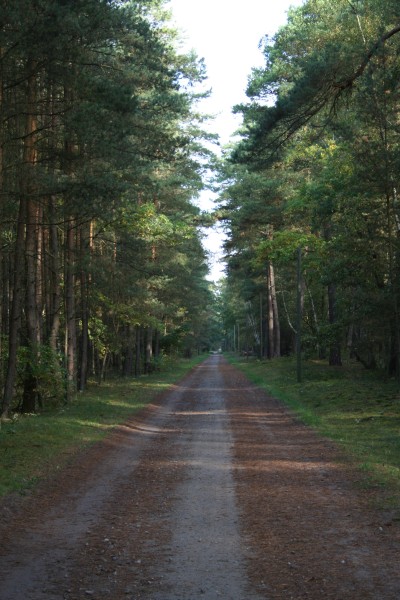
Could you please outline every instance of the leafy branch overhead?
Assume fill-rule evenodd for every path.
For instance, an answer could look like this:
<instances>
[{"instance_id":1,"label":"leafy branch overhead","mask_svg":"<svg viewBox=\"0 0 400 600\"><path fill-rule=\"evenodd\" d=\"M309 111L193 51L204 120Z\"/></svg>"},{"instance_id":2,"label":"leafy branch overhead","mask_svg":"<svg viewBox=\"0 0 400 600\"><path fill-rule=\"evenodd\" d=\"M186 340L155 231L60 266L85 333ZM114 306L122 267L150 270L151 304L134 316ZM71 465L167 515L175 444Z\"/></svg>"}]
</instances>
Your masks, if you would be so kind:
<instances>
[{"instance_id":1,"label":"leafy branch overhead","mask_svg":"<svg viewBox=\"0 0 400 600\"><path fill-rule=\"evenodd\" d=\"M255 69L249 81L248 95L253 102L235 107L236 112L243 112L247 142L241 149L244 157L249 152L261 155L267 150L275 152L287 142L303 127L310 123L314 125L315 118L319 115L327 122L334 118L341 105L346 104L358 79L370 79L382 66L386 59L385 47L400 33L399 23L382 30L385 26L380 20L364 28L368 31L368 41L356 7L348 2L339 2L338 11L332 11L329 15L327 3L310 0L299 9L290 13L288 25L279 32L271 43L266 42L264 49L266 64L265 69Z\"/></svg>"}]
</instances>

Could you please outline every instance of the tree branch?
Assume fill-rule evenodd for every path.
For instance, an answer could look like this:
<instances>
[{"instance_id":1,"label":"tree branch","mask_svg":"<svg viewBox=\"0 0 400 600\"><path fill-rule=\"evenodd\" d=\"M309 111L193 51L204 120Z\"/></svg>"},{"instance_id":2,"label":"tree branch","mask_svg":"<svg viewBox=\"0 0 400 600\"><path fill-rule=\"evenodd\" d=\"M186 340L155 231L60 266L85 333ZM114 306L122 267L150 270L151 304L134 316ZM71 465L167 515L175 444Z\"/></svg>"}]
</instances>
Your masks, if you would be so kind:
<instances>
[{"instance_id":1,"label":"tree branch","mask_svg":"<svg viewBox=\"0 0 400 600\"><path fill-rule=\"evenodd\" d=\"M359 78L364 72L369 63L379 49L379 48L383 46L386 41L396 34L400 32L400 23L392 29L384 34L372 47L365 57L361 64L358 68L352 75L352 76L338 83L334 84L334 87L339 89L339 93L348 88L352 86L355 80Z\"/></svg>"}]
</instances>

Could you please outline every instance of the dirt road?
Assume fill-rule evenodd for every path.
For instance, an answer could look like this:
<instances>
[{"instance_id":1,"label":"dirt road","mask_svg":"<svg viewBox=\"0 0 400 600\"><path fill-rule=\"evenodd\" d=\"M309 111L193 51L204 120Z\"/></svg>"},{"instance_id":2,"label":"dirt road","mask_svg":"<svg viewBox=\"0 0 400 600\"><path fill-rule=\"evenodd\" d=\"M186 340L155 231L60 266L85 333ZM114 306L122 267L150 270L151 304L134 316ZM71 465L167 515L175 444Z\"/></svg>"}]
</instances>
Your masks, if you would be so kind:
<instances>
[{"instance_id":1,"label":"dirt road","mask_svg":"<svg viewBox=\"0 0 400 600\"><path fill-rule=\"evenodd\" d=\"M220 356L211 356L154 405L87 452L56 477L9 510L5 504L0 525L0 600L152 599L157 600L240 600L277 599L394 600L400 598L400 546L399 523L392 515L371 508L371 492L360 491L355 484L356 473L341 462L337 448L297 422L278 402L266 396Z\"/></svg>"}]
</instances>

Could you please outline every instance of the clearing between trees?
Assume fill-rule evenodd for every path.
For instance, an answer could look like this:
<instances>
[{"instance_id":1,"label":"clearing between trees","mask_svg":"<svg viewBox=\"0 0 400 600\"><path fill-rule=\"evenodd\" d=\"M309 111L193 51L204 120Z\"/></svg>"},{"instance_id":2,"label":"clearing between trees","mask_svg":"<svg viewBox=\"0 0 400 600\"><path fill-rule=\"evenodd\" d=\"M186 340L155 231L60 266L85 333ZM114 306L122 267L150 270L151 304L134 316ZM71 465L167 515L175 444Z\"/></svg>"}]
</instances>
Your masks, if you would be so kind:
<instances>
[{"instance_id":1,"label":"clearing between trees","mask_svg":"<svg viewBox=\"0 0 400 600\"><path fill-rule=\"evenodd\" d=\"M279 402L269 397L220 356L211 356L147 409L81 455L79 459L24 498L3 500L0 530L0 596L2 600L80 600L85 598L177 600L213 599L236 600L279 599L396 599L400 597L400 576L398 566L400 551L400 525L393 515L373 507L373 491L363 491L356 485L358 474L343 460L337 447L297 421Z\"/></svg>"}]
</instances>

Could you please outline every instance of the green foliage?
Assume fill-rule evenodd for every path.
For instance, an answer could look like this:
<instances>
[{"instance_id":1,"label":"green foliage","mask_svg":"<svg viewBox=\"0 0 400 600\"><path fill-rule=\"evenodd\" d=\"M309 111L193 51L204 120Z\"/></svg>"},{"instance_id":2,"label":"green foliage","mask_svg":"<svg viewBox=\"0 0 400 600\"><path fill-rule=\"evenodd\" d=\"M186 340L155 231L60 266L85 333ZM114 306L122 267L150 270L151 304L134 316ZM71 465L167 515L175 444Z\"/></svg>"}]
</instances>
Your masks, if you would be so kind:
<instances>
[{"instance_id":1,"label":"green foliage","mask_svg":"<svg viewBox=\"0 0 400 600\"><path fill-rule=\"evenodd\" d=\"M265 264L265 260L270 260L279 265L292 264L296 255L296 252L299 247L305 250L305 256L310 259L311 266L318 263L323 252L325 244L324 241L314 234L298 230L292 229L279 231L275 233L272 239L261 241L258 247L256 260Z\"/></svg>"},{"instance_id":2,"label":"green foliage","mask_svg":"<svg viewBox=\"0 0 400 600\"><path fill-rule=\"evenodd\" d=\"M2 370L8 380L2 410L9 411L16 378L15 363L21 380L28 381L28 373L40 383L35 392L47 402L50 397L58 398L59 377L54 357L46 354L46 347L61 349L71 393L85 382L91 370L121 369L126 354L137 350L131 328L155 328L158 336L185 328L192 332L195 346L207 324L206 306L210 300L207 289L207 259L201 244L202 217L192 200L203 187L203 175L213 160L212 150L203 143L212 137L201 129L206 116L199 113L196 102L204 96L205 64L192 53L183 56L178 49L177 33L170 26L164 0L134 2L39 0L34 3L18 0L3 7L0 82L1 91L0 130L2 195L0 205L0 263L5 291L0 300L0 335L8 334L9 349L2 348ZM41 345L37 359L23 348ZM26 223L28 212L38 223Z\"/></svg>"},{"instance_id":3,"label":"green foliage","mask_svg":"<svg viewBox=\"0 0 400 600\"><path fill-rule=\"evenodd\" d=\"M30 346L20 346L18 352L17 359L18 357L17 369L18 375L17 384L21 390L24 383L25 374L29 371L36 383L36 391L40 400L41 408L46 407L46 409L56 408L65 403L66 397L66 372L63 364L62 357L59 353L53 351L49 346L43 345L33 348ZM17 410L19 406L19 398L16 398L16 404L15 409Z\"/></svg>"},{"instance_id":4,"label":"green foliage","mask_svg":"<svg viewBox=\"0 0 400 600\"><path fill-rule=\"evenodd\" d=\"M399 118L398 88L400 31L392 0L360 2L308 0L300 7L290 11L287 24L264 46L265 66L252 72L248 89L249 103L236 109L243 114L242 139L236 144L221 171L226 184L221 195L222 217L227 226L228 282L238 305L251 300L255 306L256 292L268 285L266 272L271 263L274 267L281 328L286 352L294 352L298 283L301 297L303 346L311 356L323 356L329 351L339 357L341 350L358 359L367 369L378 368L400 380L400 250L398 230L400 219L398 196L400 165L400 146L397 123ZM297 282L296 248L302 249L302 272Z\"/></svg>"},{"instance_id":5,"label":"green foliage","mask_svg":"<svg viewBox=\"0 0 400 600\"><path fill-rule=\"evenodd\" d=\"M333 5L325 0L308 0L299 8L290 12L287 25L280 29L273 40L267 40L264 50L265 58L265 68L256 70L249 83L248 94L252 99L262 100L262 107L254 102L247 106L241 107L248 125L248 139L250 151L260 152L267 146L271 150L284 143L303 127L321 113L324 118L330 118L337 109L347 105L342 100L348 101L352 88L360 77L374 74L380 66L380 55L383 48L382 31L390 31L397 21L393 16L391 0L387 0L387 12L383 14L381 5L369 3L368 9L342 0ZM265 106L265 99L274 100Z\"/></svg>"}]
</instances>

